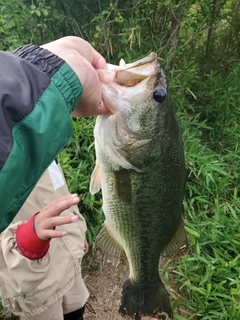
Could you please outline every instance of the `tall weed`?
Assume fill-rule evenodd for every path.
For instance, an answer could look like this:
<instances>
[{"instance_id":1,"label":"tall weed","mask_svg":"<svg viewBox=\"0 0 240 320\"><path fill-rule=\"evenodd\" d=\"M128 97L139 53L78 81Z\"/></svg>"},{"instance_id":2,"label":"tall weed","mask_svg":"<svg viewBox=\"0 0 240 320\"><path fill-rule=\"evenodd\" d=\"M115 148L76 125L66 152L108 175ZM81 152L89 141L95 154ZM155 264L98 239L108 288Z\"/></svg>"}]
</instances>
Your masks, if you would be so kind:
<instances>
[{"instance_id":1,"label":"tall weed","mask_svg":"<svg viewBox=\"0 0 240 320\"><path fill-rule=\"evenodd\" d=\"M179 77L172 78L173 98L175 102L178 118L183 130L183 139L185 147L186 163L188 170L188 178L184 203L186 230L189 236L190 252L176 263L172 269L177 286L180 290L178 295L174 294L176 319L183 319L180 310L184 307L188 310L189 316L185 319L220 319L225 320L240 319L240 307L239 303L240 283L239 251L240 241L239 220L240 216L239 179L240 166L238 145L240 131L238 126L239 120L239 80L236 76L239 70L234 70L227 78L221 78L214 74L209 76L205 79L200 79L199 76L189 77L195 73L193 71L185 73L179 72ZM180 83L185 81L189 84L180 88Z\"/></svg>"}]
</instances>

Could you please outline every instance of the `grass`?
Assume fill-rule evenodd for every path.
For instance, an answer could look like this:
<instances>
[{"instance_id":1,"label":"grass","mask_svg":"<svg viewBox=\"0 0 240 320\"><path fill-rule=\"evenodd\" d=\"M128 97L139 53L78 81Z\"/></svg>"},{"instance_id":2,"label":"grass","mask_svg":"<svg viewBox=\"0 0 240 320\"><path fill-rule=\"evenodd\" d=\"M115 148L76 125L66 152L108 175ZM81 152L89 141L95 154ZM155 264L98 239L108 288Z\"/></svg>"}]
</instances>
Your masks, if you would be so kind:
<instances>
[{"instance_id":1,"label":"grass","mask_svg":"<svg viewBox=\"0 0 240 320\"><path fill-rule=\"evenodd\" d=\"M240 210L239 190L240 184L240 153L238 148L240 129L237 125L240 116L238 91L239 85L239 78L234 77L239 70L235 70L226 79L220 79L215 75L202 82L195 78L193 82L199 83L199 94L202 101L204 90L205 96L205 102L196 100L193 104L189 102L189 94L180 93L174 90L175 102L180 102L177 107L179 120L183 129L183 138L185 146L186 164L189 173L186 190L186 197L184 203L186 228L189 238L190 249L189 253L177 262L172 269L176 285L179 289L179 295L174 294L175 302L175 319L184 319L179 311L183 306L188 310L189 316L185 319L220 320L240 319L240 305L239 301L240 287L240 232L239 228ZM180 94L182 99L177 99Z\"/></svg>"}]
</instances>

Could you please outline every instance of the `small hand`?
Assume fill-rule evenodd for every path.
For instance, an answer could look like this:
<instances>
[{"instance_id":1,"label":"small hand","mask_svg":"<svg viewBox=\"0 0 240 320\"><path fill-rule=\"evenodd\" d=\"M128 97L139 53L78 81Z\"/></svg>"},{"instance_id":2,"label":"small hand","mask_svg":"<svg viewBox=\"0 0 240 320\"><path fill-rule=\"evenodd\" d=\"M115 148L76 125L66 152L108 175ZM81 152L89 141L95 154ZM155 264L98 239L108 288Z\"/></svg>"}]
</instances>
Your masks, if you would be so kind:
<instances>
[{"instance_id":1,"label":"small hand","mask_svg":"<svg viewBox=\"0 0 240 320\"><path fill-rule=\"evenodd\" d=\"M45 240L52 238L58 238L67 235L67 231L63 230L55 230L55 227L58 226L75 222L79 219L77 215L71 216L59 216L63 211L78 203L80 198L75 194L69 194L58 199L50 203L41 210L39 214L36 215L34 222L34 226L35 232L40 239Z\"/></svg>"}]
</instances>

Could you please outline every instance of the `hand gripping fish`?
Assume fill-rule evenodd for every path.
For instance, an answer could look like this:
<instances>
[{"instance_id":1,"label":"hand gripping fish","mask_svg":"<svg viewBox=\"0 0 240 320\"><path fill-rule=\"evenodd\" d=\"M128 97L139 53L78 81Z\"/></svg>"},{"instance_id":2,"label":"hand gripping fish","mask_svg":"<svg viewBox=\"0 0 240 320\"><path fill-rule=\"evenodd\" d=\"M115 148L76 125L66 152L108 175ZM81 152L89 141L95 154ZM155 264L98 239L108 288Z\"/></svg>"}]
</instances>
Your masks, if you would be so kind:
<instances>
[{"instance_id":1,"label":"hand gripping fish","mask_svg":"<svg viewBox=\"0 0 240 320\"><path fill-rule=\"evenodd\" d=\"M186 175L183 148L179 126L175 116L174 108L168 94L167 85L164 74L157 61L157 56L154 52L150 55L134 63L126 64L122 60L119 66L109 65L109 70L99 70L98 74L101 81L103 100L110 112L97 117L94 133L95 139L96 165L91 177L90 190L92 195L102 188L103 208L106 219L103 227L96 241L96 245L105 253L109 259L119 259L122 250L126 253L130 271L129 278L123 283L122 302L119 310L121 314L140 320L143 315L153 316L159 319L165 319L165 315L172 318L173 314L168 294L159 276L159 263L160 255L175 256L187 249L187 240L182 219L182 205L184 194Z\"/></svg>"}]
</instances>

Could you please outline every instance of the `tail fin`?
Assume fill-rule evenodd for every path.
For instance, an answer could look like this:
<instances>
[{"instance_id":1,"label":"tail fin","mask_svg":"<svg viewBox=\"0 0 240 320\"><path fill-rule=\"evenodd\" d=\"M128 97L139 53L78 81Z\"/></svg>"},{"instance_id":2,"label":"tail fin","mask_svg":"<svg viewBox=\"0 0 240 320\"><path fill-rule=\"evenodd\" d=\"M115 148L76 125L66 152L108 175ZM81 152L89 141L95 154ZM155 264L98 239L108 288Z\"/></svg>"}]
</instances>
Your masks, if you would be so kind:
<instances>
[{"instance_id":1,"label":"tail fin","mask_svg":"<svg viewBox=\"0 0 240 320\"><path fill-rule=\"evenodd\" d=\"M143 287L138 284L133 282L129 278L123 283L122 299L122 303L119 309L120 313L125 316L130 316L137 320L141 320L141 316L149 316L154 317L158 319L164 320L167 316L171 320L173 315L168 293L164 285L161 280L150 287Z\"/></svg>"}]
</instances>

